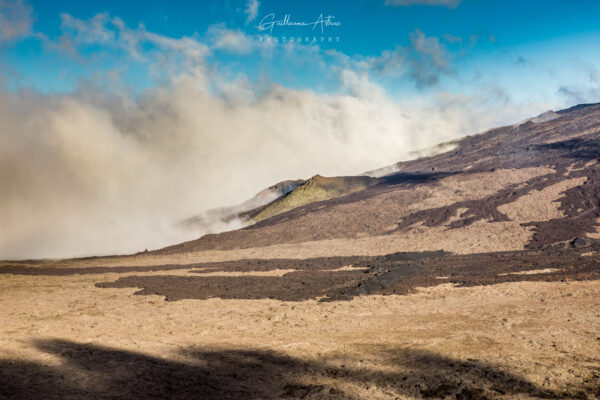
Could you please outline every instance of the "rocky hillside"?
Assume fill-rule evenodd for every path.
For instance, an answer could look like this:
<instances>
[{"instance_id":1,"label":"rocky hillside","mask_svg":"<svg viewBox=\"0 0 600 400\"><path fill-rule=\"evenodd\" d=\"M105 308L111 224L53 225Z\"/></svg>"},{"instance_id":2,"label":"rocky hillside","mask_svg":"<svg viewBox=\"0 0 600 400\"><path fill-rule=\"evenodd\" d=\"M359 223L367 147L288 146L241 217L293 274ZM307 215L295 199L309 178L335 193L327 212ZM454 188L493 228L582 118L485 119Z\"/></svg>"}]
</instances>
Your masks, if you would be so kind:
<instances>
[{"instance_id":1,"label":"rocky hillside","mask_svg":"<svg viewBox=\"0 0 600 400\"><path fill-rule=\"evenodd\" d=\"M460 253L538 248L578 238L585 241L599 238L600 206L600 105L592 104L544 114L516 125L498 128L457 141L453 149L442 154L399 163L391 168L395 172L376 179L365 176L336 178L314 177L283 197L249 213L257 223L240 230L211 235L157 251L166 254L213 249L220 250L301 243L309 243L313 246L348 247L362 253L393 251L445 250Z\"/></svg>"}]
</instances>

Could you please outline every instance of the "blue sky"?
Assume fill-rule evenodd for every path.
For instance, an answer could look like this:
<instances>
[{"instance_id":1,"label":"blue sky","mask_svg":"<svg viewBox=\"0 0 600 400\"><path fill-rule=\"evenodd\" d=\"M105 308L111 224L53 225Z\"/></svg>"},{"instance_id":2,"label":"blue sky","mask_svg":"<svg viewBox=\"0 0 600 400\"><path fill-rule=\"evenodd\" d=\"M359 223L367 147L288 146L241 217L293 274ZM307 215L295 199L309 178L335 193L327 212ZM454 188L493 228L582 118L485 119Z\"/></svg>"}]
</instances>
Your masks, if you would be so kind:
<instances>
[{"instance_id":1,"label":"blue sky","mask_svg":"<svg viewBox=\"0 0 600 400\"><path fill-rule=\"evenodd\" d=\"M148 60L132 59L126 51L117 48L108 41L75 44L77 56L57 46L61 39L77 33L65 21L66 16L84 26L100 15L106 15L103 23L107 30L117 31L110 21L116 17L133 31L142 25L146 31L168 38L188 37L206 44L215 39L215 28L235 32L255 41L262 32L257 27L262 19L272 12L278 20L289 14L292 21L314 22L320 15L331 15L342 25L326 27L322 36L335 38L333 43L305 44L297 47L318 47L318 51L305 49L294 52L229 49L211 49L205 60L231 79L242 74L253 82L275 82L288 87L314 90L318 92L335 92L342 89L336 72L350 63L402 49L402 63L389 66L383 74L365 67L371 79L381 83L393 97L402 99L447 90L469 92L492 82L501 81L503 89L515 99L528 99L532 90L543 93L542 97L560 103L576 100L577 94L567 96L562 88L567 86L581 94L579 101L587 98L582 87L590 83L590 73L600 61L600 3L596 1L549 0L509 1L460 0L422 1L416 0L296 1L258 0L251 20L248 0L209 1L114 1L86 2L65 0L18 2L28 10L30 26L22 35L9 38L2 43L4 85L12 88L27 87L46 92L67 92L75 90L83 80L96 81L117 70L122 84L138 92L169 77L151 70ZM313 29L286 26L274 29L273 38L315 34ZM419 53L411 39L416 34L439 45L428 53ZM146 42L144 51L150 52L153 44ZM430 60L435 56L444 57L437 63ZM3 0L4 8L12 2ZM343 65L341 57L348 57Z\"/></svg>"}]
</instances>

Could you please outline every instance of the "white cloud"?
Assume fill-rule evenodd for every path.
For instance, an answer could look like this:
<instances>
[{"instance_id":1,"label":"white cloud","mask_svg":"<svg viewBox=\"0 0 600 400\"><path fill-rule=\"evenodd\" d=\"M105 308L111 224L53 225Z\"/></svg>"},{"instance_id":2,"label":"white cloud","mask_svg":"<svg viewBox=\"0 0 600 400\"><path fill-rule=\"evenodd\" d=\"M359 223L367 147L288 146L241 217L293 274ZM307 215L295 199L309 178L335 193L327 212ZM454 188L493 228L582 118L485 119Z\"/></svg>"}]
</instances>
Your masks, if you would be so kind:
<instances>
[{"instance_id":1,"label":"white cloud","mask_svg":"<svg viewBox=\"0 0 600 400\"><path fill-rule=\"evenodd\" d=\"M411 60L412 67L410 72L412 77L418 86L430 86L438 83L440 75L449 73L451 69L448 54L445 48L442 46L437 37L428 37L418 29L409 35L413 50L413 56Z\"/></svg>"},{"instance_id":2,"label":"white cloud","mask_svg":"<svg viewBox=\"0 0 600 400\"><path fill-rule=\"evenodd\" d=\"M96 15L88 20L83 20L75 18L69 14L63 13L61 16L61 28L64 33L69 35L74 44L100 44L109 42L115 39L115 32L111 30L107 27L110 17L108 13L100 13Z\"/></svg>"},{"instance_id":3,"label":"white cloud","mask_svg":"<svg viewBox=\"0 0 600 400\"><path fill-rule=\"evenodd\" d=\"M33 23L32 16L32 8L25 0L0 0L0 41L12 41L22 37L30 35Z\"/></svg>"},{"instance_id":4,"label":"white cloud","mask_svg":"<svg viewBox=\"0 0 600 400\"><path fill-rule=\"evenodd\" d=\"M309 177L316 173L327 175L357 174L405 159L411 152L507 121L517 121L540 112L540 107L498 106L493 97L442 94L429 101L394 102L365 75L344 70L343 77L349 94L327 95L275 86L261 95L245 80L222 88L217 94L206 86L208 82L215 83L201 69L177 76L169 85L152 89L139 98L77 94L65 96L40 95L24 92L0 94L0 161L1 204L0 258L14 257L67 256L129 252L158 247L193 238L174 228L174 223L208 208L239 203L265 187L284 179Z\"/></svg>"},{"instance_id":5,"label":"white cloud","mask_svg":"<svg viewBox=\"0 0 600 400\"><path fill-rule=\"evenodd\" d=\"M397 45L395 49L381 51L380 55L364 57L355 56L351 58L337 52L333 52L334 57L342 64L349 68L369 73L376 76L381 75L398 78L407 77L419 88L429 87L438 84L442 76L452 73L450 53L437 37L426 36L423 32L418 29L409 34L410 46L403 47Z\"/></svg>"},{"instance_id":6,"label":"white cloud","mask_svg":"<svg viewBox=\"0 0 600 400\"><path fill-rule=\"evenodd\" d=\"M223 50L233 53L240 54L245 54L250 52L257 47L258 42L238 29L229 29L223 24L215 24L208 27L207 34L212 48Z\"/></svg>"},{"instance_id":7,"label":"white cloud","mask_svg":"<svg viewBox=\"0 0 600 400\"><path fill-rule=\"evenodd\" d=\"M121 50L134 59L140 61L147 61L148 55L154 56L159 50L162 58L171 54L181 55L188 62L200 63L209 52L209 48L194 36L186 36L179 38L173 38L149 32L142 23L135 29L129 28L119 17L112 17L107 13L100 13L86 20L76 18L64 12L61 16L61 27L62 33L57 42L46 41L50 47L58 50L65 51L70 54L79 57L79 49L91 45L101 45L109 48ZM141 49L146 45L150 45L151 49Z\"/></svg>"},{"instance_id":8,"label":"white cloud","mask_svg":"<svg viewBox=\"0 0 600 400\"><path fill-rule=\"evenodd\" d=\"M361 58L354 58L353 60L356 68L374 74L386 75L396 77L403 75L406 71L407 67L406 63L410 53L410 49L399 46L392 50L384 50L380 55Z\"/></svg>"},{"instance_id":9,"label":"white cloud","mask_svg":"<svg viewBox=\"0 0 600 400\"><path fill-rule=\"evenodd\" d=\"M341 77L344 88L353 96L366 99L379 99L385 97L385 90L380 86L369 80L369 75L365 72L359 74L352 70L345 69L341 71Z\"/></svg>"},{"instance_id":10,"label":"white cloud","mask_svg":"<svg viewBox=\"0 0 600 400\"><path fill-rule=\"evenodd\" d=\"M580 62L576 64L574 69L581 73L585 77L583 83L571 83L561 85L558 90L558 94L562 97L566 98L569 104L573 104L594 103L599 101L600 97L600 70L593 65Z\"/></svg>"},{"instance_id":11,"label":"white cloud","mask_svg":"<svg viewBox=\"0 0 600 400\"><path fill-rule=\"evenodd\" d=\"M248 24L252 21L257 17L260 4L261 3L257 0L247 0L247 2L245 10L244 10L247 15L246 24Z\"/></svg>"}]
</instances>

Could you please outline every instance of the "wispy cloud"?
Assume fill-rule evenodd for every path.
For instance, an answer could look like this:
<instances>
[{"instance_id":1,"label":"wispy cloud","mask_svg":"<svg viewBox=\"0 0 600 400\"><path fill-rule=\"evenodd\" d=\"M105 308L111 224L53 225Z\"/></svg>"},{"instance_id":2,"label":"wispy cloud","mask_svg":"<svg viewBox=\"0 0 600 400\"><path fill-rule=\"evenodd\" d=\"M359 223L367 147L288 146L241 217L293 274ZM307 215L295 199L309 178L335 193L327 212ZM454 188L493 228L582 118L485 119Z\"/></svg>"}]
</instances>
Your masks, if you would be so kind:
<instances>
[{"instance_id":1,"label":"wispy cloud","mask_svg":"<svg viewBox=\"0 0 600 400\"><path fill-rule=\"evenodd\" d=\"M261 44L250 36L238 29L229 29L223 23L219 24L214 24L209 27L207 31L207 35L209 44L212 49L223 50L231 53L240 54L246 54L251 52Z\"/></svg>"},{"instance_id":2,"label":"wispy cloud","mask_svg":"<svg viewBox=\"0 0 600 400\"><path fill-rule=\"evenodd\" d=\"M360 70L367 71L373 74L386 75L394 77L399 77L405 72L407 67L406 63L410 53L410 50L401 46L397 46L394 50L383 50L380 55L361 58L360 56L356 61L356 65Z\"/></svg>"},{"instance_id":3,"label":"wispy cloud","mask_svg":"<svg viewBox=\"0 0 600 400\"><path fill-rule=\"evenodd\" d=\"M255 20L258 15L259 5L260 7L260 2L257 0L248 0L246 6L245 10L244 10L247 15L246 22L246 24L248 24L254 20Z\"/></svg>"},{"instance_id":4,"label":"wispy cloud","mask_svg":"<svg viewBox=\"0 0 600 400\"><path fill-rule=\"evenodd\" d=\"M374 75L380 75L398 78L407 78L419 88L424 88L438 85L442 76L452 73L451 55L444 44L436 37L428 36L418 29L409 35L410 46L398 46L392 50L384 50L379 55L364 57L359 56L349 57L339 57L345 64L357 70L367 72ZM460 44L461 38L451 36L447 42Z\"/></svg>"},{"instance_id":5,"label":"wispy cloud","mask_svg":"<svg viewBox=\"0 0 600 400\"><path fill-rule=\"evenodd\" d=\"M32 32L32 27L33 23L32 14L33 9L25 0L0 0L0 41L11 41L30 35Z\"/></svg>"},{"instance_id":6,"label":"wispy cloud","mask_svg":"<svg viewBox=\"0 0 600 400\"><path fill-rule=\"evenodd\" d=\"M127 26L120 18L111 16L107 13L99 13L88 19L79 19L63 12L61 16L61 35L55 40L44 37L44 43L49 48L67 54L83 62L87 62L88 58L81 53L89 49L103 48L111 51L107 54L114 56L119 52L135 61L142 62L161 60L164 68L164 60L169 60L173 63L179 62L199 64L210 53L210 49L195 36L186 36L179 38L173 38L148 31L142 23L134 29Z\"/></svg>"},{"instance_id":7,"label":"wispy cloud","mask_svg":"<svg viewBox=\"0 0 600 400\"><path fill-rule=\"evenodd\" d=\"M411 60L411 66L410 73L418 86L430 86L438 83L440 75L448 73L451 69L450 66L448 53L437 37L428 37L421 30L417 30L410 34L410 40L414 51Z\"/></svg>"},{"instance_id":8,"label":"wispy cloud","mask_svg":"<svg viewBox=\"0 0 600 400\"><path fill-rule=\"evenodd\" d=\"M66 13L61 14L61 29L64 35L69 37L75 44L88 44L107 43L115 39L116 33L109 29L107 25L110 20L109 14L105 12L106 13L100 13L87 20L78 19Z\"/></svg>"},{"instance_id":9,"label":"wispy cloud","mask_svg":"<svg viewBox=\"0 0 600 400\"><path fill-rule=\"evenodd\" d=\"M578 65L578 69L580 69L586 77L584 84L573 84L560 86L558 90L558 94L567 99L568 104L595 103L600 101L600 70L592 65Z\"/></svg>"},{"instance_id":10,"label":"wispy cloud","mask_svg":"<svg viewBox=\"0 0 600 400\"><path fill-rule=\"evenodd\" d=\"M129 28L119 17L112 17L107 13L100 13L86 20L79 19L67 14L61 14L61 29L62 33L58 39L54 41L47 40L47 45L54 49L79 57L80 50L90 45L102 45L110 48L122 50L135 60L142 61L156 54L153 50L161 51L164 58L165 52L174 52L185 56L187 61L201 61L213 50L220 50L237 54L247 54L259 48L265 50L273 46L272 42L264 41L260 42L239 29L231 29L222 23L213 24L208 27L204 40L197 35L174 38L148 31L142 23L135 29Z\"/></svg>"}]
</instances>

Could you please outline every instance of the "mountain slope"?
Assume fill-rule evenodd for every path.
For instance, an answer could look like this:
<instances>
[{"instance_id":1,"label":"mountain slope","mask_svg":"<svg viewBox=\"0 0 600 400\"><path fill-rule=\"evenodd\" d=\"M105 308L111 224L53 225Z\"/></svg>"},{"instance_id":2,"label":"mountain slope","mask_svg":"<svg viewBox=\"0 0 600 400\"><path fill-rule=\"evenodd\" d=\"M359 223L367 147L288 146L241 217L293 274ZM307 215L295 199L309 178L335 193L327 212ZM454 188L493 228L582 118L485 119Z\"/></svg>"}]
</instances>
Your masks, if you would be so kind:
<instances>
[{"instance_id":1,"label":"mountain slope","mask_svg":"<svg viewBox=\"0 0 600 400\"><path fill-rule=\"evenodd\" d=\"M300 186L295 189L287 195L275 201L270 204L256 215L253 220L257 222L294 209L303 205L319 201L327 200L343 196L358 191L362 190L373 184L377 183L377 179L366 176L338 177L324 177L319 175L315 175Z\"/></svg>"},{"instance_id":2,"label":"mountain slope","mask_svg":"<svg viewBox=\"0 0 600 400\"><path fill-rule=\"evenodd\" d=\"M502 127L458 140L454 149L438 155L395 164L397 171L359 189L332 199L307 198L310 202L286 211L286 207L279 206L281 212L244 229L215 235L207 235L199 239L160 250L164 254L213 249L245 248L307 242L315 249L319 246L346 247L361 253L444 249L460 253L537 248L577 237L597 238L600 220L600 105L582 105L537 117L518 125ZM345 178L352 183L354 178Z\"/></svg>"},{"instance_id":3,"label":"mountain slope","mask_svg":"<svg viewBox=\"0 0 600 400\"><path fill-rule=\"evenodd\" d=\"M244 226L252 222L252 215L267 205L286 195L305 183L305 180L286 180L264 189L248 200L238 205L207 210L206 212L180 222L178 225L183 229L201 232L208 232L217 230L226 230L226 227L231 226L237 223L238 226Z\"/></svg>"}]
</instances>

